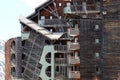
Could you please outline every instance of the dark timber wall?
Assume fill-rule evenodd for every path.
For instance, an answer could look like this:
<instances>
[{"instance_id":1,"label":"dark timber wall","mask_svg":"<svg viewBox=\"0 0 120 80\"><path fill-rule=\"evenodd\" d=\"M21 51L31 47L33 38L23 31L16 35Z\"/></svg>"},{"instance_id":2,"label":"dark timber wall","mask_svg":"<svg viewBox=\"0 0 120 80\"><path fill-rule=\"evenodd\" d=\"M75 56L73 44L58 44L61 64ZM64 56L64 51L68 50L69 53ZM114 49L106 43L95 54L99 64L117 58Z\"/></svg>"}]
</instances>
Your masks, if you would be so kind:
<instances>
[{"instance_id":1,"label":"dark timber wall","mask_svg":"<svg viewBox=\"0 0 120 80\"><path fill-rule=\"evenodd\" d=\"M107 0L109 1L105 1L103 4L103 10L107 11L106 12L106 13L107 14L103 15L104 21L104 35L103 39L104 37L103 50L103 61L104 59L103 68L103 80L118 80L120 79L119 77L120 71L119 73L120 67L119 68L120 64L120 0Z\"/></svg>"},{"instance_id":2,"label":"dark timber wall","mask_svg":"<svg viewBox=\"0 0 120 80\"><path fill-rule=\"evenodd\" d=\"M81 79L84 80L91 80L98 76L99 77L102 71L101 70L101 66L102 50L102 32L103 34L102 30L103 26L102 24L102 20L92 19L81 19L80 22L80 54L81 64L80 68L81 74Z\"/></svg>"}]
</instances>

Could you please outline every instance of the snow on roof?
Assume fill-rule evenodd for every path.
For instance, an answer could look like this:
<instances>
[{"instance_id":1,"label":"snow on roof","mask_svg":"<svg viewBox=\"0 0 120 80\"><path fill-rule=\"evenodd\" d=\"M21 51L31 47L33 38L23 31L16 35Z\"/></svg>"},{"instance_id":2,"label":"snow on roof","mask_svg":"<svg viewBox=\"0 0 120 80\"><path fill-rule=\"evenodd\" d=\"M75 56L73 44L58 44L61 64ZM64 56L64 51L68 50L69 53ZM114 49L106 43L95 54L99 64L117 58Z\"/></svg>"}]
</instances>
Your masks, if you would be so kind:
<instances>
[{"instance_id":1,"label":"snow on roof","mask_svg":"<svg viewBox=\"0 0 120 80\"><path fill-rule=\"evenodd\" d=\"M52 40L57 40L65 33L52 33L46 29L42 27L41 27L36 23L22 16L21 15L19 19L20 21L20 22L24 23L24 24L38 32L43 35Z\"/></svg>"}]
</instances>

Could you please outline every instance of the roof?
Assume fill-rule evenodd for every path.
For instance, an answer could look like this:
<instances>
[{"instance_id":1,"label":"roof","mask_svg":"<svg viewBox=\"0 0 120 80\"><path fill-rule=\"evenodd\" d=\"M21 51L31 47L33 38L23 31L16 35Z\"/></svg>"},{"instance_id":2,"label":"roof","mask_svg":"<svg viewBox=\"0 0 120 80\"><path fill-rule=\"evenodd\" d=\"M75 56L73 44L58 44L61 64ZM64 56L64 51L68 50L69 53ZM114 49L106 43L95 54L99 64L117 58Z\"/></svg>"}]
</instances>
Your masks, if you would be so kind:
<instances>
[{"instance_id":1,"label":"roof","mask_svg":"<svg viewBox=\"0 0 120 80\"><path fill-rule=\"evenodd\" d=\"M41 27L36 23L22 16L21 15L19 19L20 21L20 22L26 25L37 32L52 40L57 40L61 37L63 36L61 35L65 34L61 32L59 33L52 33L46 29L42 27Z\"/></svg>"}]
</instances>

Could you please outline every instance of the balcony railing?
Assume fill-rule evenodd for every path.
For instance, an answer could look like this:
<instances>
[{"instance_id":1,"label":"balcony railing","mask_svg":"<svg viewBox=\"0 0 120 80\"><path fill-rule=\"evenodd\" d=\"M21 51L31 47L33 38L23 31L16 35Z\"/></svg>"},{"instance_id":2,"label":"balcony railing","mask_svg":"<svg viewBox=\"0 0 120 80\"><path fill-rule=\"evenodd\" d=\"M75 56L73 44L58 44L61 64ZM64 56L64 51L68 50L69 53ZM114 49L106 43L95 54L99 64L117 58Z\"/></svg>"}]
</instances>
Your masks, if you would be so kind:
<instances>
[{"instance_id":1,"label":"balcony railing","mask_svg":"<svg viewBox=\"0 0 120 80\"><path fill-rule=\"evenodd\" d=\"M66 64L67 62L66 58L55 58L55 64Z\"/></svg>"},{"instance_id":2,"label":"balcony railing","mask_svg":"<svg viewBox=\"0 0 120 80\"><path fill-rule=\"evenodd\" d=\"M74 58L76 57L69 56L69 64L80 64L80 58L78 57Z\"/></svg>"},{"instance_id":3,"label":"balcony railing","mask_svg":"<svg viewBox=\"0 0 120 80\"><path fill-rule=\"evenodd\" d=\"M79 43L75 43L74 41L74 43L70 42L68 42L68 50L79 50L80 48L80 44Z\"/></svg>"},{"instance_id":4,"label":"balcony railing","mask_svg":"<svg viewBox=\"0 0 120 80\"><path fill-rule=\"evenodd\" d=\"M64 80L65 77L67 77L67 71L66 70L63 70L59 71L55 71L55 77L56 79L54 80Z\"/></svg>"},{"instance_id":5,"label":"balcony railing","mask_svg":"<svg viewBox=\"0 0 120 80\"><path fill-rule=\"evenodd\" d=\"M96 5L92 4L94 5L91 4L83 7L82 5L74 5L68 6L64 8L64 13L99 13L100 12L100 8L99 5ZM85 7L86 7L86 8L85 9Z\"/></svg>"},{"instance_id":6,"label":"balcony railing","mask_svg":"<svg viewBox=\"0 0 120 80\"><path fill-rule=\"evenodd\" d=\"M39 20L39 25L44 26L70 26L68 22L67 24L67 20L59 19L42 19L44 20Z\"/></svg>"},{"instance_id":7,"label":"balcony railing","mask_svg":"<svg viewBox=\"0 0 120 80\"><path fill-rule=\"evenodd\" d=\"M80 32L79 33L79 29L71 28L69 28L68 31L68 35L73 36L78 36Z\"/></svg>"},{"instance_id":8,"label":"balcony railing","mask_svg":"<svg viewBox=\"0 0 120 80\"><path fill-rule=\"evenodd\" d=\"M72 44L72 42L68 42L68 44L66 45L54 45L54 49L57 51L66 52L70 50L79 50L80 48L80 44L78 43L73 42Z\"/></svg>"},{"instance_id":9,"label":"balcony railing","mask_svg":"<svg viewBox=\"0 0 120 80\"><path fill-rule=\"evenodd\" d=\"M75 78L80 79L80 71L70 71L69 74L69 78Z\"/></svg>"},{"instance_id":10,"label":"balcony railing","mask_svg":"<svg viewBox=\"0 0 120 80\"><path fill-rule=\"evenodd\" d=\"M67 51L68 49L67 50L67 45L54 45L54 49L57 51Z\"/></svg>"}]
</instances>

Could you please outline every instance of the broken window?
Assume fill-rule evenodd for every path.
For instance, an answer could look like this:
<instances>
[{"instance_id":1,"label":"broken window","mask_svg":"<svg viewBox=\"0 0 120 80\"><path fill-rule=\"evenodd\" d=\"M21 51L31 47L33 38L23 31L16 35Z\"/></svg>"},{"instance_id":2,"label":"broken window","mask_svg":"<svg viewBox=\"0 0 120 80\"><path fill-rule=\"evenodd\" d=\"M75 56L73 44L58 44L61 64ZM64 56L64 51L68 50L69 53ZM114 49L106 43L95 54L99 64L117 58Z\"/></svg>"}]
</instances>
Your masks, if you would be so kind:
<instances>
[{"instance_id":1,"label":"broken window","mask_svg":"<svg viewBox=\"0 0 120 80\"><path fill-rule=\"evenodd\" d=\"M100 73L100 67L98 66L96 66L95 69L97 73Z\"/></svg>"}]
</instances>

